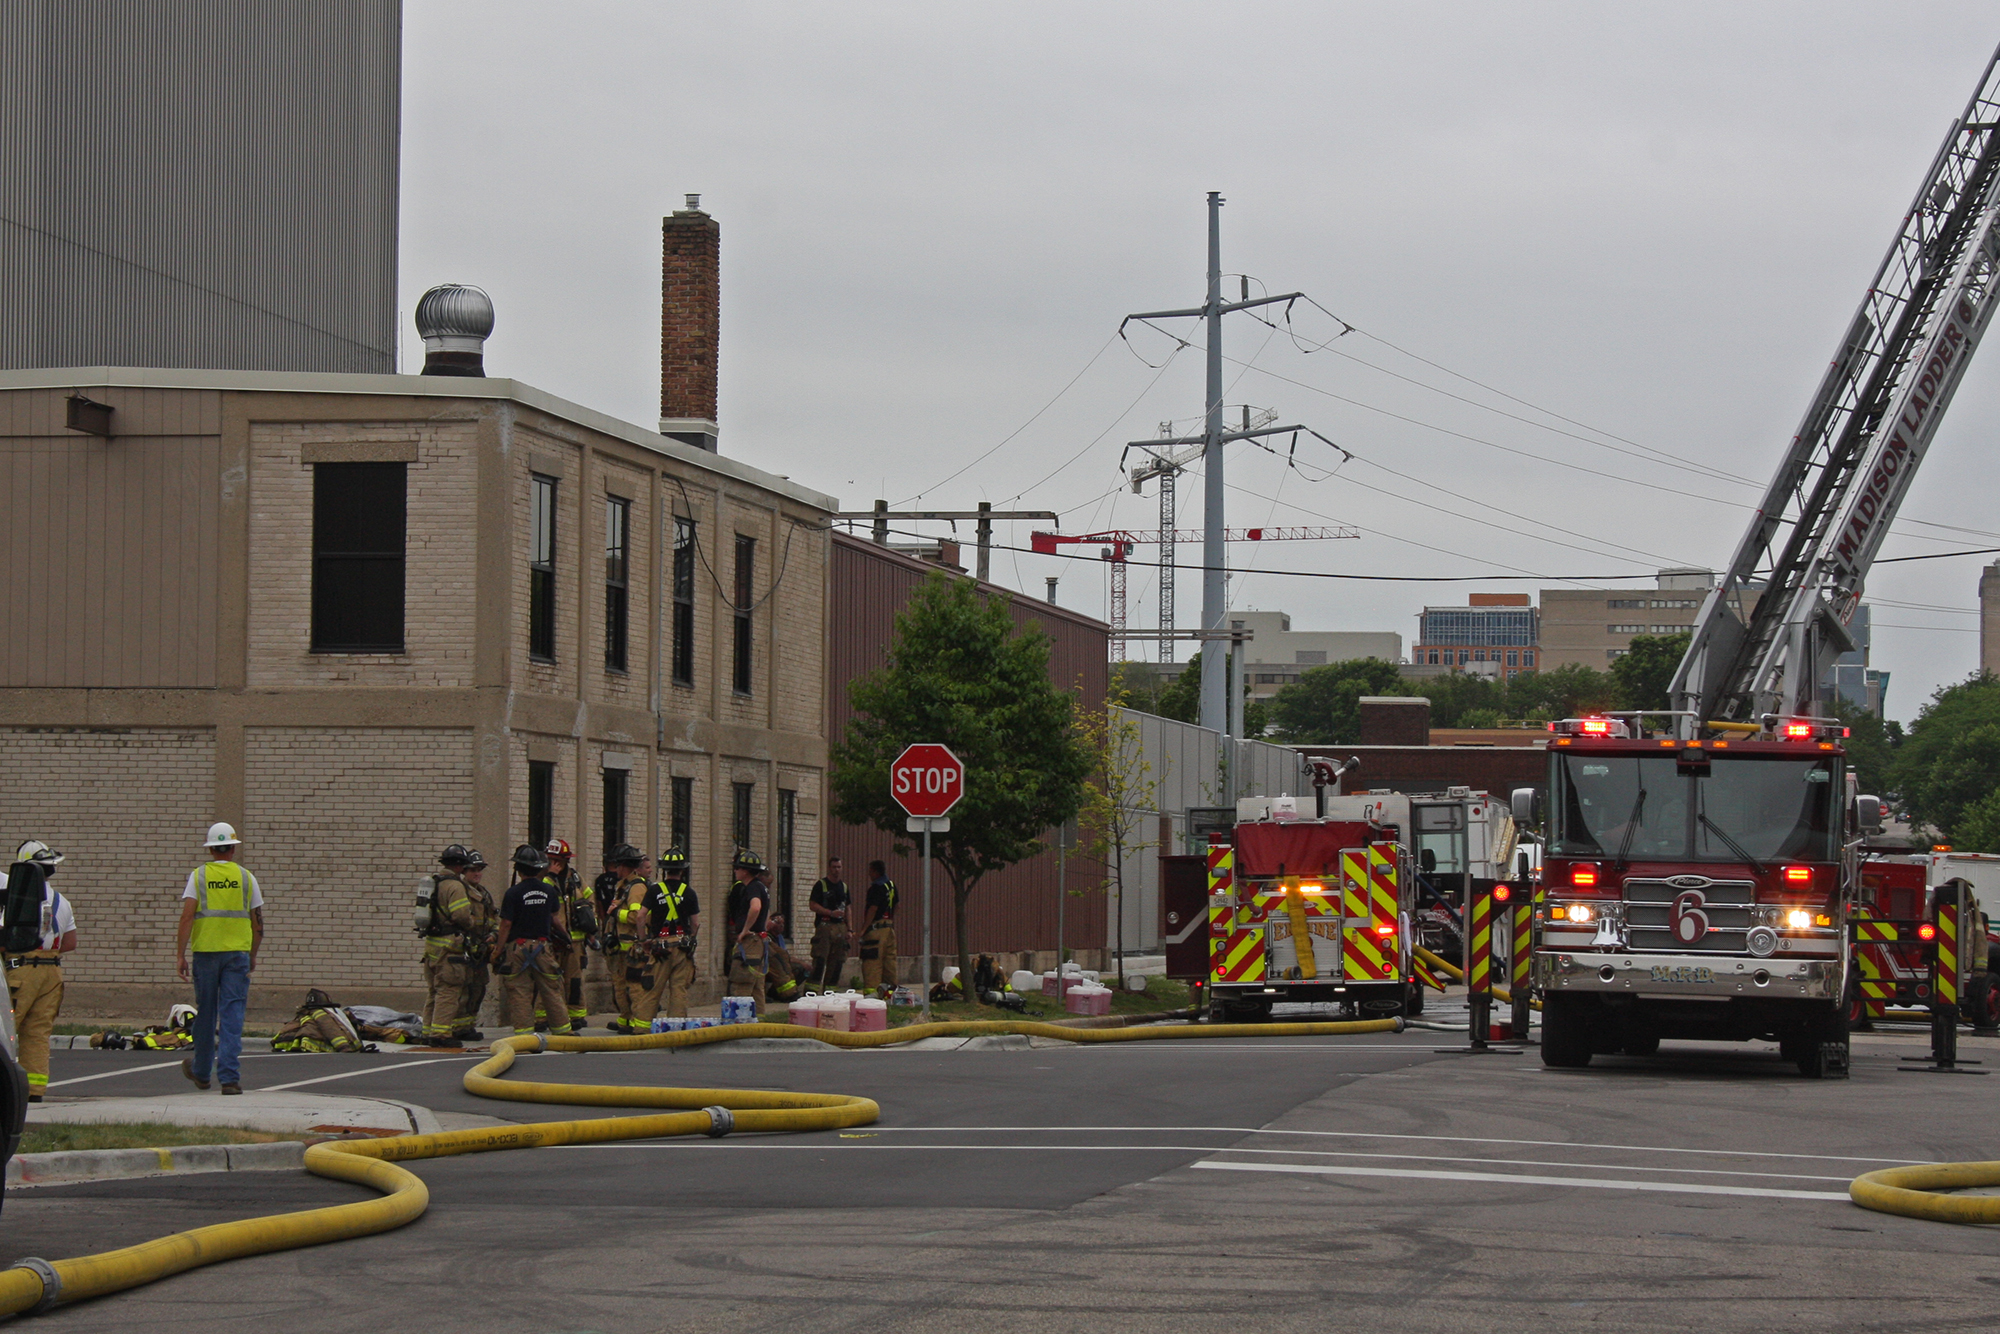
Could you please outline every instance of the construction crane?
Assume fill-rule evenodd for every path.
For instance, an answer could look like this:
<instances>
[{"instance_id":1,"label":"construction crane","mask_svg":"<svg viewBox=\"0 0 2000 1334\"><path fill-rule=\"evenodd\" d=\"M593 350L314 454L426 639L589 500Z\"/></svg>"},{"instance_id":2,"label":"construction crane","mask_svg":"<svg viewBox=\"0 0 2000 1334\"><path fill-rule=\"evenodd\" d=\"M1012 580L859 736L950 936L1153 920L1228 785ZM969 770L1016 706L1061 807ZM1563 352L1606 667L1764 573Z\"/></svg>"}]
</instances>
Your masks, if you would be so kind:
<instances>
[{"instance_id":1,"label":"construction crane","mask_svg":"<svg viewBox=\"0 0 2000 1334\"><path fill-rule=\"evenodd\" d=\"M1124 660L1127 652L1127 567L1132 550L1139 545L1158 545L1168 552L1176 541L1201 541L1204 531L1167 529L1149 531L1107 530L1077 535L1038 531L1030 533L1031 551L1041 554L1060 554L1060 546L1075 544L1102 544L1101 558L1110 564L1111 592L1111 650L1114 660ZM1223 542L1248 542L1357 539L1360 533L1351 527L1267 527L1223 530ZM1163 623L1160 639L1164 662L1171 651L1172 625ZM1172 567L1162 559L1162 587L1171 583Z\"/></svg>"},{"instance_id":2,"label":"construction crane","mask_svg":"<svg viewBox=\"0 0 2000 1334\"><path fill-rule=\"evenodd\" d=\"M1176 617L1175 548L1178 516L1176 486L1178 475L1205 454L1205 441L1174 443L1174 422L1160 423L1161 443L1139 442L1128 444L1121 454L1121 470L1126 456L1134 449L1142 450L1146 460L1129 472L1133 493L1141 494L1144 481L1157 479L1161 532L1161 578L1159 588L1159 649L1161 662L1171 661ZM1279 415L1274 409L1259 409L1253 423L1251 406L1243 405L1241 431L1246 434L1275 422Z\"/></svg>"},{"instance_id":3,"label":"construction crane","mask_svg":"<svg viewBox=\"0 0 2000 1334\"><path fill-rule=\"evenodd\" d=\"M1704 603L1671 690L1685 737L1711 722L1752 723L1765 715L1823 715L1823 680L1834 658L1854 647L1846 627L1860 599L1866 577L1995 309L1995 276L2000 257L2000 52L1995 52L1966 108L1949 130L1864 297L1726 573ZM1747 619L1736 609L1762 591Z\"/></svg>"}]
</instances>

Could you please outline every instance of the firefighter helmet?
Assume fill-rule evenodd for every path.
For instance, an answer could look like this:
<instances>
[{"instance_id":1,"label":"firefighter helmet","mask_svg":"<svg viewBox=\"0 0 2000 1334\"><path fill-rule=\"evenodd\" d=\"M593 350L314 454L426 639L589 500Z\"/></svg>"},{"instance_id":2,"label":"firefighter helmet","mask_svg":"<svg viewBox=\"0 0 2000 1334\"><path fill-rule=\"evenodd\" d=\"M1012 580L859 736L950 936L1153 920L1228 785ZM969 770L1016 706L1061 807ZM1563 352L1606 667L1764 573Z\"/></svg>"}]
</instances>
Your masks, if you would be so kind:
<instances>
[{"instance_id":1,"label":"firefighter helmet","mask_svg":"<svg viewBox=\"0 0 2000 1334\"><path fill-rule=\"evenodd\" d=\"M678 845L670 847L661 853L658 860L662 867L674 866L685 867L688 863L688 858Z\"/></svg>"},{"instance_id":2,"label":"firefighter helmet","mask_svg":"<svg viewBox=\"0 0 2000 1334\"><path fill-rule=\"evenodd\" d=\"M567 863L573 859L572 849L566 841L555 837L547 843L544 849L545 854L552 860L561 860Z\"/></svg>"},{"instance_id":3,"label":"firefighter helmet","mask_svg":"<svg viewBox=\"0 0 2000 1334\"><path fill-rule=\"evenodd\" d=\"M620 843L609 850L604 857L609 864L636 867L642 864L645 859L644 853L637 847L629 843Z\"/></svg>"},{"instance_id":4,"label":"firefighter helmet","mask_svg":"<svg viewBox=\"0 0 2000 1334\"><path fill-rule=\"evenodd\" d=\"M471 852L462 844L454 843L444 848L437 858L439 863L448 867L464 867L471 863Z\"/></svg>"},{"instance_id":5,"label":"firefighter helmet","mask_svg":"<svg viewBox=\"0 0 2000 1334\"><path fill-rule=\"evenodd\" d=\"M169 1008L167 1028L178 1030L186 1030L197 1016L198 1012L195 1006L185 1003L178 1003Z\"/></svg>"},{"instance_id":6,"label":"firefighter helmet","mask_svg":"<svg viewBox=\"0 0 2000 1334\"><path fill-rule=\"evenodd\" d=\"M48 869L60 864L64 859L64 855L56 851L40 840L31 839L22 843L15 854L15 860L21 862L31 862Z\"/></svg>"},{"instance_id":7,"label":"firefighter helmet","mask_svg":"<svg viewBox=\"0 0 2000 1334\"><path fill-rule=\"evenodd\" d=\"M746 848L739 848L732 861L732 869L755 873L763 871L765 866L760 856L756 853Z\"/></svg>"},{"instance_id":8,"label":"firefighter helmet","mask_svg":"<svg viewBox=\"0 0 2000 1334\"><path fill-rule=\"evenodd\" d=\"M466 848L465 852L466 860L464 864L466 870L480 870L487 867L488 863L481 852L475 848Z\"/></svg>"},{"instance_id":9,"label":"firefighter helmet","mask_svg":"<svg viewBox=\"0 0 2000 1334\"><path fill-rule=\"evenodd\" d=\"M549 858L545 852L531 844L521 844L513 853L512 862L515 867L532 874L537 874L549 868Z\"/></svg>"}]
</instances>

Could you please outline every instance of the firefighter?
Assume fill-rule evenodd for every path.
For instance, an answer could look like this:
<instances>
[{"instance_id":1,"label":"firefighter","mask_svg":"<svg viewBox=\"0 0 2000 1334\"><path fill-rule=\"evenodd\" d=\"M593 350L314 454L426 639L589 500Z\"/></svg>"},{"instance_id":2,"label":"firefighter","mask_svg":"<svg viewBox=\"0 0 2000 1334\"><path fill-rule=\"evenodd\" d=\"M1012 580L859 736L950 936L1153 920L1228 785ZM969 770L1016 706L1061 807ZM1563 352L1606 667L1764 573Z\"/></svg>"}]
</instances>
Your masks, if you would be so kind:
<instances>
[{"instance_id":1,"label":"firefighter","mask_svg":"<svg viewBox=\"0 0 2000 1334\"><path fill-rule=\"evenodd\" d=\"M812 969L810 961L797 958L790 953L789 924L784 915L774 912L770 917L767 935L766 968L765 974L767 995L771 998L788 1004L804 994ZM766 876L759 880L769 895L770 887Z\"/></svg>"},{"instance_id":2,"label":"firefighter","mask_svg":"<svg viewBox=\"0 0 2000 1334\"><path fill-rule=\"evenodd\" d=\"M544 850L551 863L549 878L563 901L570 948L563 958L568 1025L571 1032L582 1033L588 1017L583 995L583 976L589 943L596 933L595 888L585 888L578 872L572 870L573 852L564 839L551 839Z\"/></svg>"},{"instance_id":3,"label":"firefighter","mask_svg":"<svg viewBox=\"0 0 2000 1334\"><path fill-rule=\"evenodd\" d=\"M461 1042L484 1040L484 1034L476 1025L489 986L490 964L494 954L493 942L499 919L498 910L490 892L483 884L483 874L488 864L477 848L466 848L466 861L461 871L470 908L471 924L466 936L464 990L459 1001L452 1036Z\"/></svg>"},{"instance_id":4,"label":"firefighter","mask_svg":"<svg viewBox=\"0 0 2000 1334\"><path fill-rule=\"evenodd\" d=\"M695 960L698 941L700 900L685 878L688 864L685 854L677 845L661 853L659 863L660 878L649 901L652 911L651 924L654 948L657 954L652 1011L670 1017L686 1017L689 990L699 975Z\"/></svg>"},{"instance_id":5,"label":"firefighter","mask_svg":"<svg viewBox=\"0 0 2000 1334\"><path fill-rule=\"evenodd\" d=\"M736 883L730 893L726 907L728 935L725 941L728 995L751 995L759 1011L766 1004L765 988L768 942L766 935L770 910L770 893L760 878L765 869L760 856L746 849L739 849L731 864Z\"/></svg>"},{"instance_id":6,"label":"firefighter","mask_svg":"<svg viewBox=\"0 0 2000 1334\"><path fill-rule=\"evenodd\" d=\"M849 914L852 899L844 880L842 859L833 856L828 862L827 875L814 884L809 895L808 905L813 921L811 981L826 992L837 986L850 950Z\"/></svg>"},{"instance_id":7,"label":"firefighter","mask_svg":"<svg viewBox=\"0 0 2000 1334\"><path fill-rule=\"evenodd\" d=\"M501 902L494 969L502 975L506 1016L517 1036L534 1033L534 1014L538 1006L551 1013L563 1013L558 933L565 930L559 894L545 877L549 858L541 849L525 843L514 852L513 863L517 878Z\"/></svg>"},{"instance_id":8,"label":"firefighter","mask_svg":"<svg viewBox=\"0 0 2000 1334\"><path fill-rule=\"evenodd\" d=\"M61 957L76 948L76 925L71 902L47 881L65 857L39 840L28 840L19 846L8 878L22 877L35 894L36 904L29 917L7 931L5 968L18 1042L19 1061L27 1077L30 1102L41 1102L49 1081L49 1038L59 1014L63 991Z\"/></svg>"},{"instance_id":9,"label":"firefighter","mask_svg":"<svg viewBox=\"0 0 2000 1334\"><path fill-rule=\"evenodd\" d=\"M460 1049L464 1041L454 1036L460 1005L466 994L468 957L467 951L473 928L473 911L463 871L470 858L468 849L457 843L447 846L436 859L444 872L431 877L428 892L422 904L424 947L422 961L428 996L422 1018L422 1037L427 1046Z\"/></svg>"},{"instance_id":10,"label":"firefighter","mask_svg":"<svg viewBox=\"0 0 2000 1334\"><path fill-rule=\"evenodd\" d=\"M656 1000L654 989L658 963L652 949L651 910L648 903L651 889L642 872L648 860L635 845L620 844L606 854L606 865L618 877L609 897L611 906L603 925L606 961L611 974L616 1015L608 1026L614 1033L648 1033Z\"/></svg>"},{"instance_id":11,"label":"firefighter","mask_svg":"<svg viewBox=\"0 0 2000 1334\"><path fill-rule=\"evenodd\" d=\"M897 905L897 888L887 875L885 861L875 860L869 863L871 879L866 895L859 953L865 990L886 994L894 990L898 977L897 949L894 919Z\"/></svg>"}]
</instances>

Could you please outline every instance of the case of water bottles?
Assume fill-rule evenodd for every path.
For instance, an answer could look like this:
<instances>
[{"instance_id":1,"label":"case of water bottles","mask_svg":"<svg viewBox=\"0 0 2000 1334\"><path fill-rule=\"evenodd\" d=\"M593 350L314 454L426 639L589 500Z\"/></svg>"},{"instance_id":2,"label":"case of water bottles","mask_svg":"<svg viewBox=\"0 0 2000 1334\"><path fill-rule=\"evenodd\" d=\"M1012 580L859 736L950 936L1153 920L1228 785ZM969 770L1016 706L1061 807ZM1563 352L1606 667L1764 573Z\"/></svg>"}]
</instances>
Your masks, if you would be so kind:
<instances>
[{"instance_id":1,"label":"case of water bottles","mask_svg":"<svg viewBox=\"0 0 2000 1334\"><path fill-rule=\"evenodd\" d=\"M715 1018L703 1017L675 1017L657 1016L651 1022L650 1031L654 1033L681 1031L718 1026L721 1021Z\"/></svg>"}]
</instances>

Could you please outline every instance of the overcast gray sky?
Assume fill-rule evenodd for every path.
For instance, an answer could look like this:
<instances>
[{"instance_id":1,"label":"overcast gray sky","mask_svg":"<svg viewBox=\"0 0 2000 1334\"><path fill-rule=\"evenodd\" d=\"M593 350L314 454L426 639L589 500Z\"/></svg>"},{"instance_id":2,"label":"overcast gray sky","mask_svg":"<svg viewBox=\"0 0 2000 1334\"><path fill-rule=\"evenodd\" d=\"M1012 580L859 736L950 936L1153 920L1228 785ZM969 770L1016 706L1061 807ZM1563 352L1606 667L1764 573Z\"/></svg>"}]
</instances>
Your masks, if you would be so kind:
<instances>
[{"instance_id":1,"label":"overcast gray sky","mask_svg":"<svg viewBox=\"0 0 2000 1334\"><path fill-rule=\"evenodd\" d=\"M1296 628L1414 631L1419 608L1680 564L1723 564L1938 144L2000 39L2000 10L1989 4L517 4L407 0L402 275L406 357L421 356L406 314L440 280L484 285L499 310L488 369L649 427L658 418L658 220L694 191L722 226L721 448L865 509L875 499L1061 510L1064 530L1157 527L1157 501L1119 484L1118 447L1201 415L1202 355L1144 330L1112 340L1122 315L1202 300L1206 190L1223 191L1223 268L1270 292L1303 290L1358 331L1316 352L1341 326L1302 306L1288 335L1235 315L1225 331L1228 398L1316 427L1357 457L1301 443L1297 465L1239 444L1229 459L1231 525L1350 523L1361 540L1231 549L1242 565L1373 574L1519 575L1518 582L1395 584L1247 575L1232 582L1233 606L1291 611ZM1935 688L1977 668L1976 556L1877 567L1874 665L1893 671L1888 713L1907 721ZM1883 555L1998 545L2000 348L1974 364L1902 514L1971 533L1903 524ZM1062 603L1104 615L1103 563L1000 553L996 578L1037 596L1060 573ZM1133 626L1155 624L1156 572L1133 571ZM1200 576L1182 573L1180 622L1195 623ZM1199 478L1183 482L1181 525L1199 526ZM1588 426L1570 425L1453 377L1463 376Z\"/></svg>"}]
</instances>

